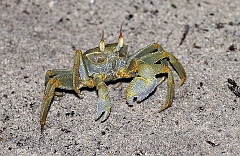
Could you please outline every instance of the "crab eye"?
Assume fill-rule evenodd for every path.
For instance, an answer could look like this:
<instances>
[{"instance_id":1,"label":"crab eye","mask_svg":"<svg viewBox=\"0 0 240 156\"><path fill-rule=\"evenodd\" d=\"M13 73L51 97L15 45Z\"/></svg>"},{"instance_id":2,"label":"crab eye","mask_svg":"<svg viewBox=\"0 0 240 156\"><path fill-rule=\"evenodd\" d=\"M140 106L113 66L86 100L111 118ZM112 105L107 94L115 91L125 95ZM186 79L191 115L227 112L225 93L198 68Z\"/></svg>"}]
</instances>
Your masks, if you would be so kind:
<instances>
[{"instance_id":1,"label":"crab eye","mask_svg":"<svg viewBox=\"0 0 240 156\"><path fill-rule=\"evenodd\" d=\"M123 46L123 38L122 31L122 27L121 25L119 39L118 40L117 51L119 51Z\"/></svg>"},{"instance_id":2,"label":"crab eye","mask_svg":"<svg viewBox=\"0 0 240 156\"><path fill-rule=\"evenodd\" d=\"M102 29L102 36L99 47L99 48L102 53L105 49L104 36L104 31Z\"/></svg>"},{"instance_id":3,"label":"crab eye","mask_svg":"<svg viewBox=\"0 0 240 156\"><path fill-rule=\"evenodd\" d=\"M119 37L119 43L118 43L120 48L124 47L123 46L123 37Z\"/></svg>"}]
</instances>

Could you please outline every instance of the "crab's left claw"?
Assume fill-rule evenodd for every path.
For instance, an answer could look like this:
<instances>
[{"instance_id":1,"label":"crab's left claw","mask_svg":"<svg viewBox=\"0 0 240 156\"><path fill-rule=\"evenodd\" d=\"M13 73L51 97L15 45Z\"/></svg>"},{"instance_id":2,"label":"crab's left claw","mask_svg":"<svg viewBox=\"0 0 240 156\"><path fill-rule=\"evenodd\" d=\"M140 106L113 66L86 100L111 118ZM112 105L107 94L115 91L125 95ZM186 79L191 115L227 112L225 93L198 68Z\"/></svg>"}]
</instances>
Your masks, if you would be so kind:
<instances>
[{"instance_id":1,"label":"crab's left claw","mask_svg":"<svg viewBox=\"0 0 240 156\"><path fill-rule=\"evenodd\" d=\"M138 102L143 100L144 99L156 88L157 84L157 80L155 77L156 74L154 70L151 65L143 63L141 64L139 64L137 68L140 77L135 77L131 82L127 88L126 93L126 98L129 105L132 105L134 98L136 97Z\"/></svg>"},{"instance_id":2,"label":"crab's left claw","mask_svg":"<svg viewBox=\"0 0 240 156\"><path fill-rule=\"evenodd\" d=\"M127 88L126 98L129 105L132 105L134 98L137 98L138 103L139 102L143 100L156 88L157 84L157 80L156 78L150 79L148 80L141 77L135 77L128 87Z\"/></svg>"},{"instance_id":3,"label":"crab's left claw","mask_svg":"<svg viewBox=\"0 0 240 156\"><path fill-rule=\"evenodd\" d=\"M111 102L109 97L109 93L107 87L107 86L104 82L100 82L97 87L98 93L98 95L99 99L98 97L97 108L97 112L95 120L101 119L100 118L103 114L103 117L101 121L102 122L103 122L109 117L111 108Z\"/></svg>"}]
</instances>

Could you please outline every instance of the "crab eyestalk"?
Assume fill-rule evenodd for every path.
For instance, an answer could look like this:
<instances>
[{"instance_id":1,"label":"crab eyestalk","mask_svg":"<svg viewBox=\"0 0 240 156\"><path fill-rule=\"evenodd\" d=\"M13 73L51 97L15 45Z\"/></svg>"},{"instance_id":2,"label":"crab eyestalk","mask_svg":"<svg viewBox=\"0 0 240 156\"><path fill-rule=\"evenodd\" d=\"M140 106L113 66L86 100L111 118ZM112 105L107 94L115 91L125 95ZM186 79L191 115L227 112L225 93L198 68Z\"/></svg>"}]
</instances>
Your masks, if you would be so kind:
<instances>
[{"instance_id":1,"label":"crab eyestalk","mask_svg":"<svg viewBox=\"0 0 240 156\"><path fill-rule=\"evenodd\" d=\"M122 31L122 27L121 25L119 39L118 40L118 44L116 48L117 52L118 51L123 47L123 38Z\"/></svg>"},{"instance_id":2,"label":"crab eyestalk","mask_svg":"<svg viewBox=\"0 0 240 156\"><path fill-rule=\"evenodd\" d=\"M105 48L104 37L104 31L102 29L102 36L99 47L101 52L105 52Z\"/></svg>"}]
</instances>

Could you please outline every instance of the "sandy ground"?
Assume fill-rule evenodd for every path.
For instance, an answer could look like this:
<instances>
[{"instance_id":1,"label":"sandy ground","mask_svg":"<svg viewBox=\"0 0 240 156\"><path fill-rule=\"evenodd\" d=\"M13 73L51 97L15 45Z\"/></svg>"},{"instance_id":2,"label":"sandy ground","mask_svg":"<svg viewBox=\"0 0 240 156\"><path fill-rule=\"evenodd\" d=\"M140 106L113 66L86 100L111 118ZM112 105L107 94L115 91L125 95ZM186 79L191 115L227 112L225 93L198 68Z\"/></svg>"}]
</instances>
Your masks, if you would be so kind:
<instances>
[{"instance_id":1,"label":"sandy ground","mask_svg":"<svg viewBox=\"0 0 240 156\"><path fill-rule=\"evenodd\" d=\"M240 99L228 87L227 79L230 78L240 85L240 1L230 1L226 0L218 1L213 0L197 1L183 0L130 2L126 0L122 1L108 1L84 0L78 3L76 0L64 1L55 0L51 1L2 0L0 4L0 140L0 155L139 155L240 155ZM55 97L48 115L44 140L41 136L39 120L40 116L40 110L44 89L44 74L49 69L72 69L74 53L76 49L86 50L98 46L101 36L101 30L105 31L105 42L110 43L117 41L121 24L123 28L124 43L129 45L129 53L133 53L143 47L155 42L160 43L165 50L170 52L177 57L184 67L187 74L187 80L183 86L178 88L179 77L174 71L174 76L176 83L176 94L172 107L161 113L154 113L163 106L166 98L167 87L165 83L158 87L154 93L141 103L134 103L134 107L129 107L126 102L125 91L128 83L124 82L119 89L114 89L114 84L108 84L113 105L111 114L108 120L103 123L94 120L96 112L97 95L94 89L82 89L83 98L79 99L75 94L67 92L63 97Z\"/></svg>"}]
</instances>

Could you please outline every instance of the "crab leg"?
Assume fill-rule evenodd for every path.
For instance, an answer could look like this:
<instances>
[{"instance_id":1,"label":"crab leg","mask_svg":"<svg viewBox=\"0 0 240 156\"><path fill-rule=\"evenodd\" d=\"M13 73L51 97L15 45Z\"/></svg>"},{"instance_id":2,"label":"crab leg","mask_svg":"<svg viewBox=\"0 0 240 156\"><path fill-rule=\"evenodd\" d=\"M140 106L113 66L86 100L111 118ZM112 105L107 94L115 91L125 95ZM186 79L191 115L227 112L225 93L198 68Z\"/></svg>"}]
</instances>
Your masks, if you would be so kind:
<instances>
[{"instance_id":1,"label":"crab leg","mask_svg":"<svg viewBox=\"0 0 240 156\"><path fill-rule=\"evenodd\" d=\"M72 72L72 71L64 69L54 69L52 70L48 70L45 75L45 85L46 85L50 78L51 78L58 75L65 74L71 74Z\"/></svg>"},{"instance_id":2,"label":"crab leg","mask_svg":"<svg viewBox=\"0 0 240 156\"><path fill-rule=\"evenodd\" d=\"M176 71L180 78L181 79L178 86L181 86L184 82L186 78L186 74L184 69L183 67L176 57L169 53L164 51L158 51L158 52L147 54L147 55L140 58L143 61L147 63L153 64L154 63L158 62L160 60L163 65L167 66L167 60L165 59L169 59L169 61Z\"/></svg>"},{"instance_id":3,"label":"crab leg","mask_svg":"<svg viewBox=\"0 0 240 156\"><path fill-rule=\"evenodd\" d=\"M179 87L183 84L186 79L186 75L185 71L183 67L176 57L173 55L167 52L166 52L170 61L170 62L173 66L180 78L181 79L178 85Z\"/></svg>"},{"instance_id":4,"label":"crab leg","mask_svg":"<svg viewBox=\"0 0 240 156\"><path fill-rule=\"evenodd\" d=\"M133 60L134 58L138 58L138 59L146 55L155 51L156 50L162 51L163 50L162 48L159 44L155 43L151 44L143 48L132 55L130 56L128 60L129 60L127 65L129 65L132 59Z\"/></svg>"},{"instance_id":5,"label":"crab leg","mask_svg":"<svg viewBox=\"0 0 240 156\"><path fill-rule=\"evenodd\" d=\"M179 86L181 86L184 82L186 79L186 74L184 69L182 65L175 56L163 50L163 48L157 43L153 43L142 49L137 52L131 56L130 57L128 62L127 65L130 65L132 59L133 60L135 58L142 60L147 63L151 64L161 61L162 64L167 66L167 60L165 59L169 59L170 62L176 71L180 78L181 79L178 85ZM164 77L160 82L160 83L164 81Z\"/></svg>"},{"instance_id":6,"label":"crab leg","mask_svg":"<svg viewBox=\"0 0 240 156\"><path fill-rule=\"evenodd\" d=\"M100 81L97 86L98 95L97 110L96 119L94 120L98 120L102 115L104 112L103 119L100 121L103 122L109 117L111 108L111 102L109 96L109 94L107 86L104 82Z\"/></svg>"},{"instance_id":7,"label":"crab leg","mask_svg":"<svg viewBox=\"0 0 240 156\"><path fill-rule=\"evenodd\" d=\"M48 70L45 75L45 85L46 87L48 80L49 82L49 79L55 76L65 74L72 74L72 71L64 69L54 69L52 70ZM60 92L55 91L55 95L58 96L62 96L63 94L64 93Z\"/></svg>"},{"instance_id":8,"label":"crab leg","mask_svg":"<svg viewBox=\"0 0 240 156\"><path fill-rule=\"evenodd\" d=\"M160 112L166 109L172 105L170 104L172 104L175 92L174 89L174 81L172 73L169 67L167 66L166 66L159 64L154 64L152 65L151 65L157 74L166 73L168 74L167 85L168 89L167 92L167 98L165 106L158 111L159 112Z\"/></svg>"},{"instance_id":9,"label":"crab leg","mask_svg":"<svg viewBox=\"0 0 240 156\"><path fill-rule=\"evenodd\" d=\"M159 61L164 65L167 66L167 60L168 58L170 62L172 66L173 66L180 78L181 79L178 86L181 86L184 82L186 78L186 74L184 69L180 62L178 61L176 57L169 53L165 51L164 50L158 43L153 43L142 49L137 52L131 56L130 57L128 60L127 65L130 66L131 62L134 58L142 60L147 63L151 64L155 63ZM166 78L163 77L160 81L159 84L163 82Z\"/></svg>"},{"instance_id":10,"label":"crab leg","mask_svg":"<svg viewBox=\"0 0 240 156\"><path fill-rule=\"evenodd\" d=\"M82 52L81 50L77 50L75 53L74 59L73 74L72 72L73 78L73 89L79 96L80 94L80 89L82 86L93 87L94 87L94 82L89 78L85 65L83 61ZM81 80L82 85L79 85L79 84Z\"/></svg>"},{"instance_id":11,"label":"crab leg","mask_svg":"<svg viewBox=\"0 0 240 156\"><path fill-rule=\"evenodd\" d=\"M43 100L41 110L40 121L41 127L41 131L43 131L44 126L46 122L46 119L50 105L55 93L55 89L58 88L71 90L73 88L72 79L72 73L69 74L67 73L71 71L66 71L66 74L63 74L57 75L49 79L48 80L46 84ZM55 70L56 74L57 72L62 73L61 69L60 71ZM47 71L50 72L45 75L49 74L51 75L51 72ZM53 74L54 72L52 74Z\"/></svg>"}]
</instances>

